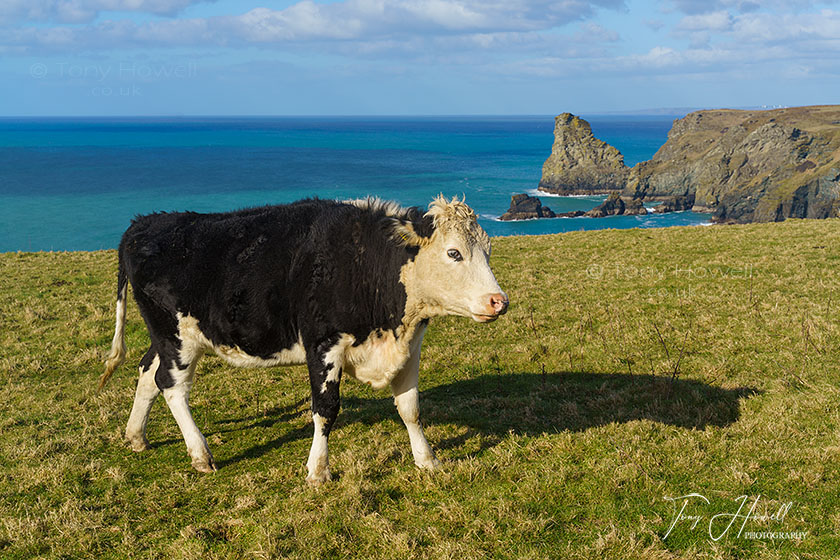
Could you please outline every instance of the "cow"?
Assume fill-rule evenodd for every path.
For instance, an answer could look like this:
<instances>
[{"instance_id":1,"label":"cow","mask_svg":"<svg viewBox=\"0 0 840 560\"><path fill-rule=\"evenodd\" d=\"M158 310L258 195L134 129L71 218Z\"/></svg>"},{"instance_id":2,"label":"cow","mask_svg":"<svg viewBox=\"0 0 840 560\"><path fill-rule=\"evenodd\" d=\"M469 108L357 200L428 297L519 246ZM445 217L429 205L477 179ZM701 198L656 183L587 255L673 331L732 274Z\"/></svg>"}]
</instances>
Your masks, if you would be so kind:
<instances>
[{"instance_id":1,"label":"cow","mask_svg":"<svg viewBox=\"0 0 840 560\"><path fill-rule=\"evenodd\" d=\"M430 318L455 314L488 323L506 312L510 301L488 266L492 243L465 201L438 196L425 211L374 198L346 201L313 199L223 213L156 213L135 218L119 243L115 334L99 385L100 391L127 354L124 337L128 283L148 330L151 345L139 363L139 378L124 437L135 452L150 448L145 432L151 406L161 392L182 433L194 468L202 473L218 470L205 438L193 421L188 402L199 358L211 351L234 366L308 365L314 434L307 464L307 483L317 486L329 480L328 437L340 407L339 384L344 373L379 390L390 386L398 412L407 428L415 465L426 470L440 466L424 434L418 408L418 370L423 337Z\"/></svg>"}]
</instances>

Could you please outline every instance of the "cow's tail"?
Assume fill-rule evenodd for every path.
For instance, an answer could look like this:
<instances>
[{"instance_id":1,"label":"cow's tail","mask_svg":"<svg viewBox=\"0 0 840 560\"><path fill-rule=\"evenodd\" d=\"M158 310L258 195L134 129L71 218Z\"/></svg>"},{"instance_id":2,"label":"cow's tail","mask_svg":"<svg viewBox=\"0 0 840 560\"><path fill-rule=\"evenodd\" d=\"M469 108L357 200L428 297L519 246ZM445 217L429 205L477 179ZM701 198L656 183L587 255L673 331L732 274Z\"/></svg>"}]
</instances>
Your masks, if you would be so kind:
<instances>
[{"instance_id":1,"label":"cow's tail","mask_svg":"<svg viewBox=\"0 0 840 560\"><path fill-rule=\"evenodd\" d=\"M126 315L127 293L127 288L128 284L125 269L120 255L119 263L117 296L116 309L116 322L115 331L110 351L105 361L105 372L101 375L98 389L98 393L105 386L113 373L124 361L126 356L127 350L124 339L124 332Z\"/></svg>"}]
</instances>

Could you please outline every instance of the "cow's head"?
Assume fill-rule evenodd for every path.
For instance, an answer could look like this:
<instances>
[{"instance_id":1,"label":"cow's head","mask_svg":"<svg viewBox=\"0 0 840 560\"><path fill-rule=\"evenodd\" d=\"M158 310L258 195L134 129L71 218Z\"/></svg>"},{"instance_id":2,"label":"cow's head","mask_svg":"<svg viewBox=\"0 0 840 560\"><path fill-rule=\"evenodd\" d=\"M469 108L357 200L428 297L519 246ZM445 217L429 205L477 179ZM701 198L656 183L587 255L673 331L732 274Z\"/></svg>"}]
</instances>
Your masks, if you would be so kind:
<instances>
[{"instance_id":1,"label":"cow's head","mask_svg":"<svg viewBox=\"0 0 840 560\"><path fill-rule=\"evenodd\" d=\"M489 237L477 222L476 214L469 206L456 198L448 200L439 195L429 206L428 212L414 220L401 221L395 228L396 238L408 246L418 248L412 266L405 271L409 277L403 279L410 296L414 298L435 315L456 315L468 317L480 322L491 322L506 312L509 302L508 297L499 286L489 265L491 246Z\"/></svg>"}]
</instances>

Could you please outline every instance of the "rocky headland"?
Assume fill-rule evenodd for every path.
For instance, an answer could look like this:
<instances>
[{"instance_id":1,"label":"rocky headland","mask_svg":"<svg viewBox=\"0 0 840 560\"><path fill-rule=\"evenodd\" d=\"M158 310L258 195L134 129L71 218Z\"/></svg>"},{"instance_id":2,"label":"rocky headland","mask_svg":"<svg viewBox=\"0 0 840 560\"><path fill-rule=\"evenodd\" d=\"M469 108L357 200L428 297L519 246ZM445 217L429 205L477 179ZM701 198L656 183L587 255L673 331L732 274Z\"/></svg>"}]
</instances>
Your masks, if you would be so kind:
<instances>
[{"instance_id":1,"label":"rocky headland","mask_svg":"<svg viewBox=\"0 0 840 560\"><path fill-rule=\"evenodd\" d=\"M840 216L840 106L815 106L761 111L729 110L707 110L695 112L675 121L666 142L651 159L628 169L617 149L593 137L587 122L566 112L555 119L555 139L551 154L544 164L539 190L559 194L616 194L626 207L633 201L663 201L653 212L686 210L711 213L717 222L754 222L780 221L789 218L824 218ZM607 210L613 211L620 205L615 199Z\"/></svg>"}]
</instances>

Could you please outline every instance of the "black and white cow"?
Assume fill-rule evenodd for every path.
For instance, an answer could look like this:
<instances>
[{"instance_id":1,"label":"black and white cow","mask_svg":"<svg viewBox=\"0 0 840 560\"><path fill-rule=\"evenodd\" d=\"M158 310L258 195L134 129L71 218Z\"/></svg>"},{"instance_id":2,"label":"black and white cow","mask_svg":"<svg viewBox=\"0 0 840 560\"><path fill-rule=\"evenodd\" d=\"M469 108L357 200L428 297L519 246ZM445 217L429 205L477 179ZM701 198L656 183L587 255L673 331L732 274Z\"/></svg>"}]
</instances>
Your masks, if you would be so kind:
<instances>
[{"instance_id":1,"label":"black and white cow","mask_svg":"<svg viewBox=\"0 0 840 560\"><path fill-rule=\"evenodd\" d=\"M213 457L191 414L188 401L198 359L209 350L236 366L270 366L306 363L310 376L314 430L306 480L317 485L329 479L327 437L339 411L339 385L343 372L376 388L391 387L397 409L408 430L415 463L423 469L439 465L419 422L417 386L421 344L429 318L453 314L488 323L505 312L509 302L489 267L490 241L470 208L460 200L437 197L426 212L375 199L344 202L311 199L289 204L215 214L165 213L137 217L120 242L115 336L100 383L100 390L125 358L124 330L128 282L150 334L151 345L139 365L140 376L125 436L135 452L150 448L145 433L150 408L161 391L182 432L194 468L205 473L217 470Z\"/></svg>"}]
</instances>

